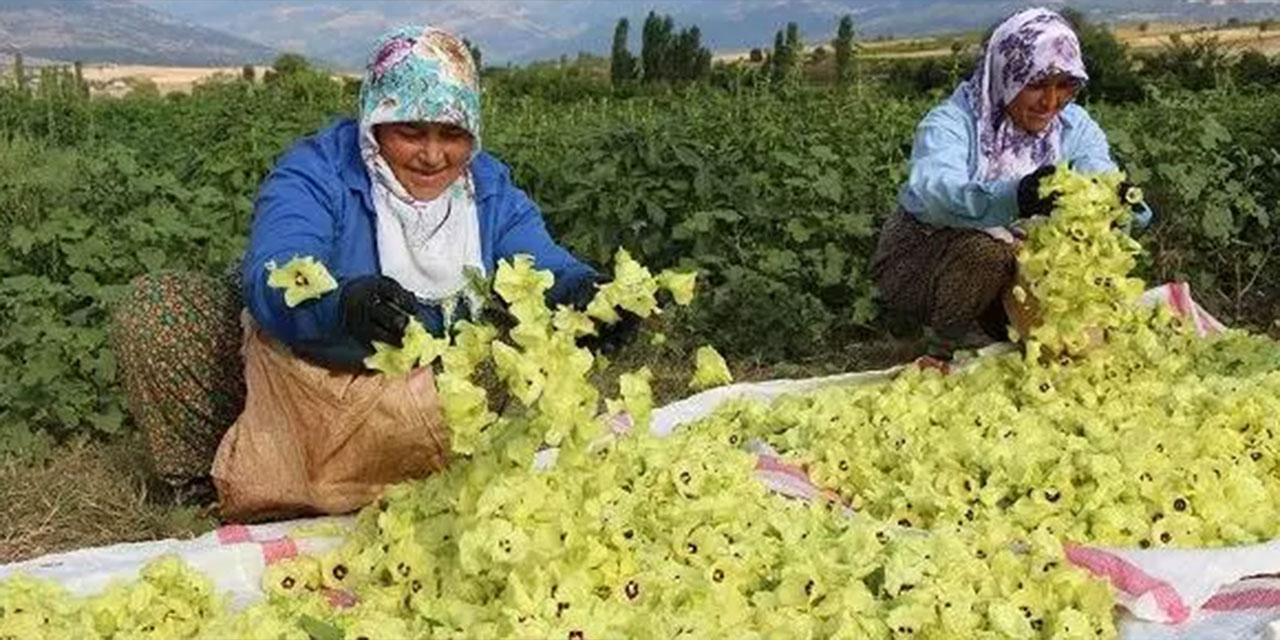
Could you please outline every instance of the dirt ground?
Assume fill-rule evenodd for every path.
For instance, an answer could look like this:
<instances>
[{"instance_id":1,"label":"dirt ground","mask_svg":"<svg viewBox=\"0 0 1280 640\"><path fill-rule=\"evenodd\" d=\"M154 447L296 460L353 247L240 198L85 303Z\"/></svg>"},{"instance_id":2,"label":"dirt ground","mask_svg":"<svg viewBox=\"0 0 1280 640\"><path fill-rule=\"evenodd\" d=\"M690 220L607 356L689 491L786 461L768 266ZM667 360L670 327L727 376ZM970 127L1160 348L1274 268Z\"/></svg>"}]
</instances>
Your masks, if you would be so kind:
<instances>
[{"instance_id":1,"label":"dirt ground","mask_svg":"<svg viewBox=\"0 0 1280 640\"><path fill-rule=\"evenodd\" d=\"M129 79L145 79L154 83L162 94L166 94L179 91L189 92L194 84L221 74L237 77L242 73L241 67L180 67L103 64L90 64L84 66L83 73L84 79L104 93L126 92ZM255 71L258 78L270 67L256 67Z\"/></svg>"}]
</instances>

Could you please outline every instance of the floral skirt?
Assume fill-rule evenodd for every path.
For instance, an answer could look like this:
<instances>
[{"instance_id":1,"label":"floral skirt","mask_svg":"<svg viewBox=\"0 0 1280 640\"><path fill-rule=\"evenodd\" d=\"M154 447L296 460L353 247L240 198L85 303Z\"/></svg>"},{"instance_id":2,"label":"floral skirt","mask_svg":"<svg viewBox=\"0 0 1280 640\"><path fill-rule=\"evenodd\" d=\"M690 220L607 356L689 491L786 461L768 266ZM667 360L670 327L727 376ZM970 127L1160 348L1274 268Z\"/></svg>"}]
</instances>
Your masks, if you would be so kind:
<instances>
[{"instance_id":1,"label":"floral skirt","mask_svg":"<svg viewBox=\"0 0 1280 640\"><path fill-rule=\"evenodd\" d=\"M1000 296L1012 285L1016 267L1016 248L979 230L939 227L922 223L906 211L899 211L888 219L883 228L871 264L871 273L879 289L884 306L934 330L938 336L950 340L959 340L976 326L994 340L1006 339L1008 319Z\"/></svg>"},{"instance_id":2,"label":"floral skirt","mask_svg":"<svg viewBox=\"0 0 1280 640\"><path fill-rule=\"evenodd\" d=\"M244 409L245 387L241 351L242 333L240 314L243 307L237 276L230 274L222 278L187 272L164 272L145 275L135 279L112 317L112 339L128 411L146 439L155 474L174 487L206 483L220 439Z\"/></svg>"}]
</instances>

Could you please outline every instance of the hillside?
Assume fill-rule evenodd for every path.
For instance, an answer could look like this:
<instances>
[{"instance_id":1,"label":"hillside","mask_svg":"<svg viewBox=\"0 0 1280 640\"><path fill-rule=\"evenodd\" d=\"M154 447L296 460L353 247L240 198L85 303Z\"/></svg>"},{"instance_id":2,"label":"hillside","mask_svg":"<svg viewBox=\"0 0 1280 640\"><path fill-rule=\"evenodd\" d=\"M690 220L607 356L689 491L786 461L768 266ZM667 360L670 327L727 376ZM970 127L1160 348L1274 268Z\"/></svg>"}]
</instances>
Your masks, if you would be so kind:
<instances>
[{"instance_id":1,"label":"hillside","mask_svg":"<svg viewBox=\"0 0 1280 640\"><path fill-rule=\"evenodd\" d=\"M76 60L133 64L159 64L198 66L235 65L270 61L277 54L271 48L213 29L184 22L169 15L128 0L0 0L0 54L10 54L18 50L28 57L67 61Z\"/></svg>"},{"instance_id":2,"label":"hillside","mask_svg":"<svg viewBox=\"0 0 1280 640\"><path fill-rule=\"evenodd\" d=\"M353 69L361 67L370 44L379 32L396 25L425 22L448 28L478 44L488 64L554 59L584 51L607 55L616 21L623 16L630 20L630 47L638 52L643 21L650 10L672 15L678 26L699 25L704 45L722 53L772 45L774 32L790 21L796 22L805 40L812 44L831 39L840 15L852 14L861 39L983 30L1018 6L1037 3L1030 0L726 0L691 2L687 0L517 0L489 1L441 0L414 2L392 0L138 0L144 4L189 21L268 43L288 43L287 48ZM1255 20L1280 16L1280 0L1072 0L1068 3L1100 22L1189 22L1217 24L1232 18ZM1037 4L1062 7L1063 1L1045 0Z\"/></svg>"}]
</instances>

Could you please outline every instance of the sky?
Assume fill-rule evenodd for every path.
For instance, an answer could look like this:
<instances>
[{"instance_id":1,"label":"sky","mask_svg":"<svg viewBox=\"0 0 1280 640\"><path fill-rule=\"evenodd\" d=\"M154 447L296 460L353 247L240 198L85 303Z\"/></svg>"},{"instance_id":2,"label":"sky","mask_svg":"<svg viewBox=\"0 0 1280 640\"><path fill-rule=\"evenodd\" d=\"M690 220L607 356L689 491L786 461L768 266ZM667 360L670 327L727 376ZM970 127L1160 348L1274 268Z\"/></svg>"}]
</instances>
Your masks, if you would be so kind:
<instances>
[{"instance_id":1,"label":"sky","mask_svg":"<svg viewBox=\"0 0 1280 640\"><path fill-rule=\"evenodd\" d=\"M1018 7L1038 4L1053 7L1065 6L1063 0L1018 1L1002 0L732 0L138 0L144 4L196 24L220 29L281 50L293 51L341 65L359 67L376 35L394 26L422 22L439 25L480 45L486 64L553 58L582 50L607 54L616 20L625 16L631 21L631 50L638 50L640 27L648 10L671 14L679 27L697 23L704 35L704 42L717 52L770 45L775 31L794 19L809 42L831 38L840 15L851 14L863 35L906 34L982 29ZM1262 11L1280 15L1280 0L1076 0L1072 5L1112 18L1151 20Z\"/></svg>"}]
</instances>

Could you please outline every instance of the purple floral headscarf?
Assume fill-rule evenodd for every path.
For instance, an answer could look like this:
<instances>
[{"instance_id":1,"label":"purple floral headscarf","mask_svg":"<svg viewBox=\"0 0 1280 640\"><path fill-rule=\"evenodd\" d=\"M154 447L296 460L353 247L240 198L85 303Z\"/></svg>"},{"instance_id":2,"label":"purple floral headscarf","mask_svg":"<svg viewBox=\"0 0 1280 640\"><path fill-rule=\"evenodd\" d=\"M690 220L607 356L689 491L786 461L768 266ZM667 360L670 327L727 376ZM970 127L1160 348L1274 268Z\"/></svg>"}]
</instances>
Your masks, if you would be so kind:
<instances>
[{"instance_id":1,"label":"purple floral headscarf","mask_svg":"<svg viewBox=\"0 0 1280 640\"><path fill-rule=\"evenodd\" d=\"M1024 88L1055 74L1068 74L1082 84L1089 79L1085 70L1077 37L1065 19L1049 9L1033 8L1018 12L1000 24L989 39L978 68L963 88L965 97L976 116L979 146L977 176L988 181L1020 177L1043 165L1057 162L1060 157L1061 121L1057 119L1039 133L1029 133L1013 124L1005 113L1005 109Z\"/></svg>"}]
</instances>

